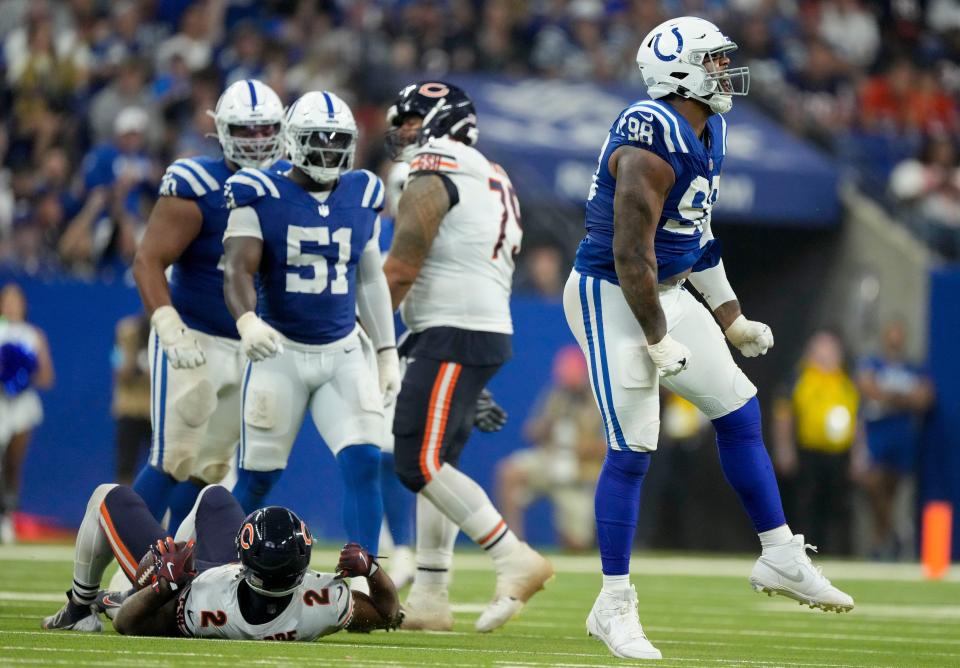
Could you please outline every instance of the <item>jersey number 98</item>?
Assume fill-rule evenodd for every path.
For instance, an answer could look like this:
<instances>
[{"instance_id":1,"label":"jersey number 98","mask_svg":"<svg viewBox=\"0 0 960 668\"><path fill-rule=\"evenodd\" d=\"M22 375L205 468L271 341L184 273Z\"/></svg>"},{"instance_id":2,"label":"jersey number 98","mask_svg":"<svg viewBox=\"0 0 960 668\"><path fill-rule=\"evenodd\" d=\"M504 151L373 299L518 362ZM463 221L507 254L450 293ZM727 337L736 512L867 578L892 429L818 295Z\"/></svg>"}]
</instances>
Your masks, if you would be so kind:
<instances>
[{"instance_id":1,"label":"jersey number 98","mask_svg":"<svg viewBox=\"0 0 960 668\"><path fill-rule=\"evenodd\" d=\"M347 264L350 259L352 228L340 228L331 235L328 227L311 227L289 226L287 233L287 261L286 288L287 292L318 294L324 292L328 283L328 259L322 255L322 248L329 245L332 241L338 245L338 258L335 268L335 277L330 283L331 294L338 295L347 294L349 290L347 278ZM309 266L313 268L312 274L306 270Z\"/></svg>"},{"instance_id":2,"label":"jersey number 98","mask_svg":"<svg viewBox=\"0 0 960 668\"><path fill-rule=\"evenodd\" d=\"M635 116L629 116L627 120L628 138L630 142L641 142L652 146L653 140L653 128L651 124L641 120Z\"/></svg>"}]
</instances>

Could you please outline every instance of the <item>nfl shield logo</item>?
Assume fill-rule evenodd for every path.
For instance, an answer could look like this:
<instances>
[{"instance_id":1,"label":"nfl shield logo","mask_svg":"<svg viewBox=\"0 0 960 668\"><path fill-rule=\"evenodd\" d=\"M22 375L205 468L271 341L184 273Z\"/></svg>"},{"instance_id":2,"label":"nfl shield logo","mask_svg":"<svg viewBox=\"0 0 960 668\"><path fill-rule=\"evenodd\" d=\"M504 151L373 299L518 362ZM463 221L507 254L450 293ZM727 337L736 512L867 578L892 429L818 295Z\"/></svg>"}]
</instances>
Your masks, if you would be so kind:
<instances>
[{"instance_id":1,"label":"nfl shield logo","mask_svg":"<svg viewBox=\"0 0 960 668\"><path fill-rule=\"evenodd\" d=\"M325 204L320 204L318 207L318 212L321 217L327 217L329 214L329 207Z\"/></svg>"}]
</instances>

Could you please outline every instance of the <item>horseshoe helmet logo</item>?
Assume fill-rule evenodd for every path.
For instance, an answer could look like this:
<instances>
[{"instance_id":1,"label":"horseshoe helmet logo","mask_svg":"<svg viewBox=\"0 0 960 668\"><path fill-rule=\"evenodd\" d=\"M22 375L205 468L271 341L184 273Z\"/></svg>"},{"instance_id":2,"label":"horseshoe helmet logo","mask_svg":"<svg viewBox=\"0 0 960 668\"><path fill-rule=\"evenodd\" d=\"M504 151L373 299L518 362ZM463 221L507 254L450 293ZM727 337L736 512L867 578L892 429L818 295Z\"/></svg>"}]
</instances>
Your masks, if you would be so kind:
<instances>
[{"instance_id":1,"label":"horseshoe helmet logo","mask_svg":"<svg viewBox=\"0 0 960 668\"><path fill-rule=\"evenodd\" d=\"M682 35L677 27L673 27L670 32L676 37L677 45L675 54L671 53L664 54L660 51L659 44L662 33L658 33L653 39L652 46L654 53L659 59L665 62L670 62L677 59L682 50L684 42Z\"/></svg>"}]
</instances>

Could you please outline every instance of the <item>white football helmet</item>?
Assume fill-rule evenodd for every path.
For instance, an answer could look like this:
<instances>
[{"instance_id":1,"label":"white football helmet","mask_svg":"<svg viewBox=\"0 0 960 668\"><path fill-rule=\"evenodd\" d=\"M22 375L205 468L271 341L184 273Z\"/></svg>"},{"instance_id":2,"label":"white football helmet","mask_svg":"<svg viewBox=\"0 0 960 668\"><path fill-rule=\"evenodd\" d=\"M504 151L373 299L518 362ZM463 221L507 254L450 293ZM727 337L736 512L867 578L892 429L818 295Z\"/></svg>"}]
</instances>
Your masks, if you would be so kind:
<instances>
[{"instance_id":1,"label":"white football helmet","mask_svg":"<svg viewBox=\"0 0 960 668\"><path fill-rule=\"evenodd\" d=\"M293 165L305 173L316 182L324 184L335 181L342 173L352 169L358 131L353 115L348 105L336 95L327 91L313 91L305 94L290 106L287 112L283 128L284 141L289 158Z\"/></svg>"},{"instance_id":2,"label":"white football helmet","mask_svg":"<svg viewBox=\"0 0 960 668\"><path fill-rule=\"evenodd\" d=\"M228 87L218 100L215 111L207 113L214 118L219 141L226 159L243 167L263 168L268 167L281 158L283 154L281 131L284 109L279 97L270 87L258 80L240 80Z\"/></svg>"},{"instance_id":3,"label":"white football helmet","mask_svg":"<svg viewBox=\"0 0 960 668\"><path fill-rule=\"evenodd\" d=\"M637 55L637 62L650 97L657 99L673 93L697 100L709 106L714 113L724 113L732 109L733 95L746 95L749 89L749 67L741 67L716 70L716 62L720 57L737 49L737 45L726 36L713 23L697 17L680 17L665 22L653 29L643 40ZM715 67L708 69L707 64L712 61Z\"/></svg>"}]
</instances>

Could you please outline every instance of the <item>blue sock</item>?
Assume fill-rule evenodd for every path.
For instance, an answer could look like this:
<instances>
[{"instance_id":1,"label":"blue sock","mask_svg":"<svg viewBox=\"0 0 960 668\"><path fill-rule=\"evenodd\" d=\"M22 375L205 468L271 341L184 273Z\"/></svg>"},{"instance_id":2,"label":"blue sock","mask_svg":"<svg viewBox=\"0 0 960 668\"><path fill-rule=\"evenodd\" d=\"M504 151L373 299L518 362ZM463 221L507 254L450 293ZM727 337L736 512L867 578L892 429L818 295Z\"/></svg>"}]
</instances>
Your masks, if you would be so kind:
<instances>
[{"instance_id":1,"label":"blue sock","mask_svg":"<svg viewBox=\"0 0 960 668\"><path fill-rule=\"evenodd\" d=\"M190 480L187 480L176 485L169 495L169 502L170 516L168 525L171 535L175 534L180 525L192 509L203 486L197 484Z\"/></svg>"},{"instance_id":2,"label":"blue sock","mask_svg":"<svg viewBox=\"0 0 960 668\"><path fill-rule=\"evenodd\" d=\"M650 462L650 452L618 451L608 449L597 484L595 496L595 512L603 575L625 575L629 573L630 556L639 512L641 486Z\"/></svg>"},{"instance_id":3,"label":"blue sock","mask_svg":"<svg viewBox=\"0 0 960 668\"><path fill-rule=\"evenodd\" d=\"M776 478L771 461L762 438L760 405L754 396L749 402L739 409L713 421L717 436L717 443L720 461L725 476L738 495L758 533L778 527L786 523Z\"/></svg>"},{"instance_id":4,"label":"blue sock","mask_svg":"<svg viewBox=\"0 0 960 668\"><path fill-rule=\"evenodd\" d=\"M233 490L233 494L247 515L264 506L264 499L281 476L283 469L268 471L256 471L239 469L237 482Z\"/></svg>"},{"instance_id":5,"label":"blue sock","mask_svg":"<svg viewBox=\"0 0 960 668\"><path fill-rule=\"evenodd\" d=\"M178 481L172 476L151 465L147 465L141 470L133 484L132 489L143 499L154 518L160 523L168 507L170 494Z\"/></svg>"},{"instance_id":6,"label":"blue sock","mask_svg":"<svg viewBox=\"0 0 960 668\"><path fill-rule=\"evenodd\" d=\"M383 452L381 456L381 482L384 514L387 520L392 540L395 546L411 546L413 542L413 529L414 507L416 496L401 483L395 471L395 461L394 454Z\"/></svg>"},{"instance_id":7,"label":"blue sock","mask_svg":"<svg viewBox=\"0 0 960 668\"><path fill-rule=\"evenodd\" d=\"M380 449L373 445L363 444L348 446L339 452L337 458L344 484L343 520L349 542L357 542L373 554L377 554L379 537L383 514L383 503L380 485Z\"/></svg>"}]
</instances>

